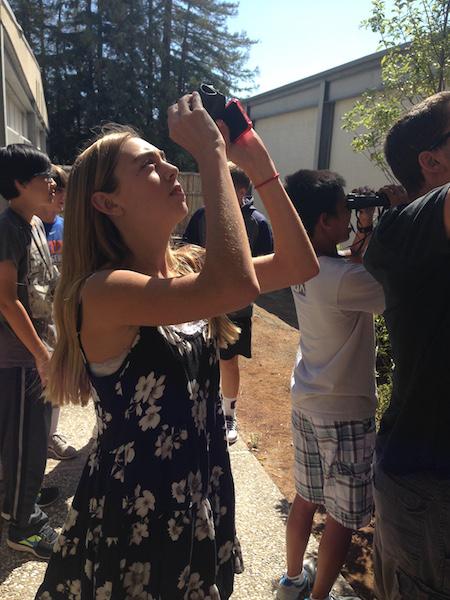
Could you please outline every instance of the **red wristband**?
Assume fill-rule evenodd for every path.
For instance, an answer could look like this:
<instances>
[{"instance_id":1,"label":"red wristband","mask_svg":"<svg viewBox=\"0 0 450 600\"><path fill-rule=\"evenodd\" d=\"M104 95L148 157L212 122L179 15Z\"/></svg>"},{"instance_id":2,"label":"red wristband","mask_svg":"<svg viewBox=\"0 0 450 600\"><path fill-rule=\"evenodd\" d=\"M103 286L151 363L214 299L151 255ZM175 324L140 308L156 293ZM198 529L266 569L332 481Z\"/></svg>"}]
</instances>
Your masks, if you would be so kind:
<instances>
[{"instance_id":1,"label":"red wristband","mask_svg":"<svg viewBox=\"0 0 450 600\"><path fill-rule=\"evenodd\" d=\"M266 180L254 186L255 191L256 190L269 183L274 180L278 179L281 173L277 172L276 173Z\"/></svg>"}]
</instances>

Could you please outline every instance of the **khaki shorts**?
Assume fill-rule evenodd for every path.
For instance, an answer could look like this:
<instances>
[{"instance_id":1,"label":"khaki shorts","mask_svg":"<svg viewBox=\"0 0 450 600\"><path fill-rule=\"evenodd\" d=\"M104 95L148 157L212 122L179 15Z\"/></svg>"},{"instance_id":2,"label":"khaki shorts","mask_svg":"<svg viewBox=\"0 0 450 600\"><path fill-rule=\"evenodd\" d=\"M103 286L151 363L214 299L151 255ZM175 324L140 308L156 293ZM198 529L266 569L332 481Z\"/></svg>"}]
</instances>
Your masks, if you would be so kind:
<instances>
[{"instance_id":1,"label":"khaki shorts","mask_svg":"<svg viewBox=\"0 0 450 600\"><path fill-rule=\"evenodd\" d=\"M327 418L306 416L297 409L293 408L292 415L293 438L295 450L295 473L296 491L303 499L315 504L323 505L328 513L339 523L350 529L357 529L366 525L370 522L373 510L372 483L372 461L376 435L374 417L357 421L337 421Z\"/></svg>"}]
</instances>

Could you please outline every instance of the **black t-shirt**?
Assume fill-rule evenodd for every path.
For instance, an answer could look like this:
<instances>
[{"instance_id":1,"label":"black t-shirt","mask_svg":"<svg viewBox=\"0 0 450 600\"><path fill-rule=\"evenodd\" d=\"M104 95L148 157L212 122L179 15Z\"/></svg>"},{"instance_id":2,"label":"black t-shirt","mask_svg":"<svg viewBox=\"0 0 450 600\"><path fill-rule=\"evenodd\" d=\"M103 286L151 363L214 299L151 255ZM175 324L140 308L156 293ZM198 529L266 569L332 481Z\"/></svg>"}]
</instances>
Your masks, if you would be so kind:
<instances>
[{"instance_id":1,"label":"black t-shirt","mask_svg":"<svg viewBox=\"0 0 450 600\"><path fill-rule=\"evenodd\" d=\"M382 419L377 444L377 456L385 470L399 474L427 471L439 477L450 478L450 245L445 231L443 214L444 204L450 184L436 189L408 205L391 209L384 214L375 230L364 259L365 267L383 286L386 299L385 319L390 336L395 366L392 399L389 407Z\"/></svg>"},{"instance_id":2,"label":"black t-shirt","mask_svg":"<svg viewBox=\"0 0 450 600\"><path fill-rule=\"evenodd\" d=\"M38 217L34 216L30 224L9 207L0 216L0 261L11 261L17 269L17 296L32 320L34 326L40 338L51 348L54 344L54 329L52 323L52 303L58 272L52 263L42 221ZM33 367L35 363L31 354L15 334L0 311L0 368L22 367Z\"/></svg>"}]
</instances>

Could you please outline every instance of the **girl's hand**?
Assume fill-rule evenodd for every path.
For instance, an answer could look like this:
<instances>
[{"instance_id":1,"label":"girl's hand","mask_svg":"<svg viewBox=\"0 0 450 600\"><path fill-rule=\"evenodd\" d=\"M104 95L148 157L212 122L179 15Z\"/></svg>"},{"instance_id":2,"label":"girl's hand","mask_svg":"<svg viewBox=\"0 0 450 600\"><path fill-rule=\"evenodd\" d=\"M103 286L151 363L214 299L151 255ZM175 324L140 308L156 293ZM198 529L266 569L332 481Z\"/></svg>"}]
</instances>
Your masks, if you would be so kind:
<instances>
[{"instance_id":1,"label":"girl's hand","mask_svg":"<svg viewBox=\"0 0 450 600\"><path fill-rule=\"evenodd\" d=\"M198 162L211 156L212 151L217 150L225 151L225 142L215 123L203 107L200 96L196 91L180 98L177 103L169 107L168 112L168 120L169 132L171 139L187 150Z\"/></svg>"},{"instance_id":2,"label":"girl's hand","mask_svg":"<svg viewBox=\"0 0 450 600\"><path fill-rule=\"evenodd\" d=\"M230 160L245 171L254 184L267 179L276 172L275 166L262 140L253 128L235 142L231 143L229 137L229 131L227 125L222 121L218 121L217 125L226 143L227 154Z\"/></svg>"}]
</instances>

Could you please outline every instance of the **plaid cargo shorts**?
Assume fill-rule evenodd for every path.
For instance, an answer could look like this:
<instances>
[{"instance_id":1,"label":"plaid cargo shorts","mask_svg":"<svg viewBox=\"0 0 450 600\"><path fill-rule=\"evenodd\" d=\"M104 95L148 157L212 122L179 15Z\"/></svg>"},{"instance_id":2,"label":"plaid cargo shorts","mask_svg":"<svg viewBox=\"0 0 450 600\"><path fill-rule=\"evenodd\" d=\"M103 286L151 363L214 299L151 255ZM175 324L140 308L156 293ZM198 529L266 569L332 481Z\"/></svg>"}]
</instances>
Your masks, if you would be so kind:
<instances>
[{"instance_id":1,"label":"plaid cargo shorts","mask_svg":"<svg viewBox=\"0 0 450 600\"><path fill-rule=\"evenodd\" d=\"M375 422L374 417L355 421L336 421L331 418L307 416L297 409L293 407L292 416L293 439L295 450L295 473L296 491L302 498L312 503L323 505L328 513L343 526L352 529L357 529L370 523L373 509L372 482L372 460L375 442Z\"/></svg>"}]
</instances>

